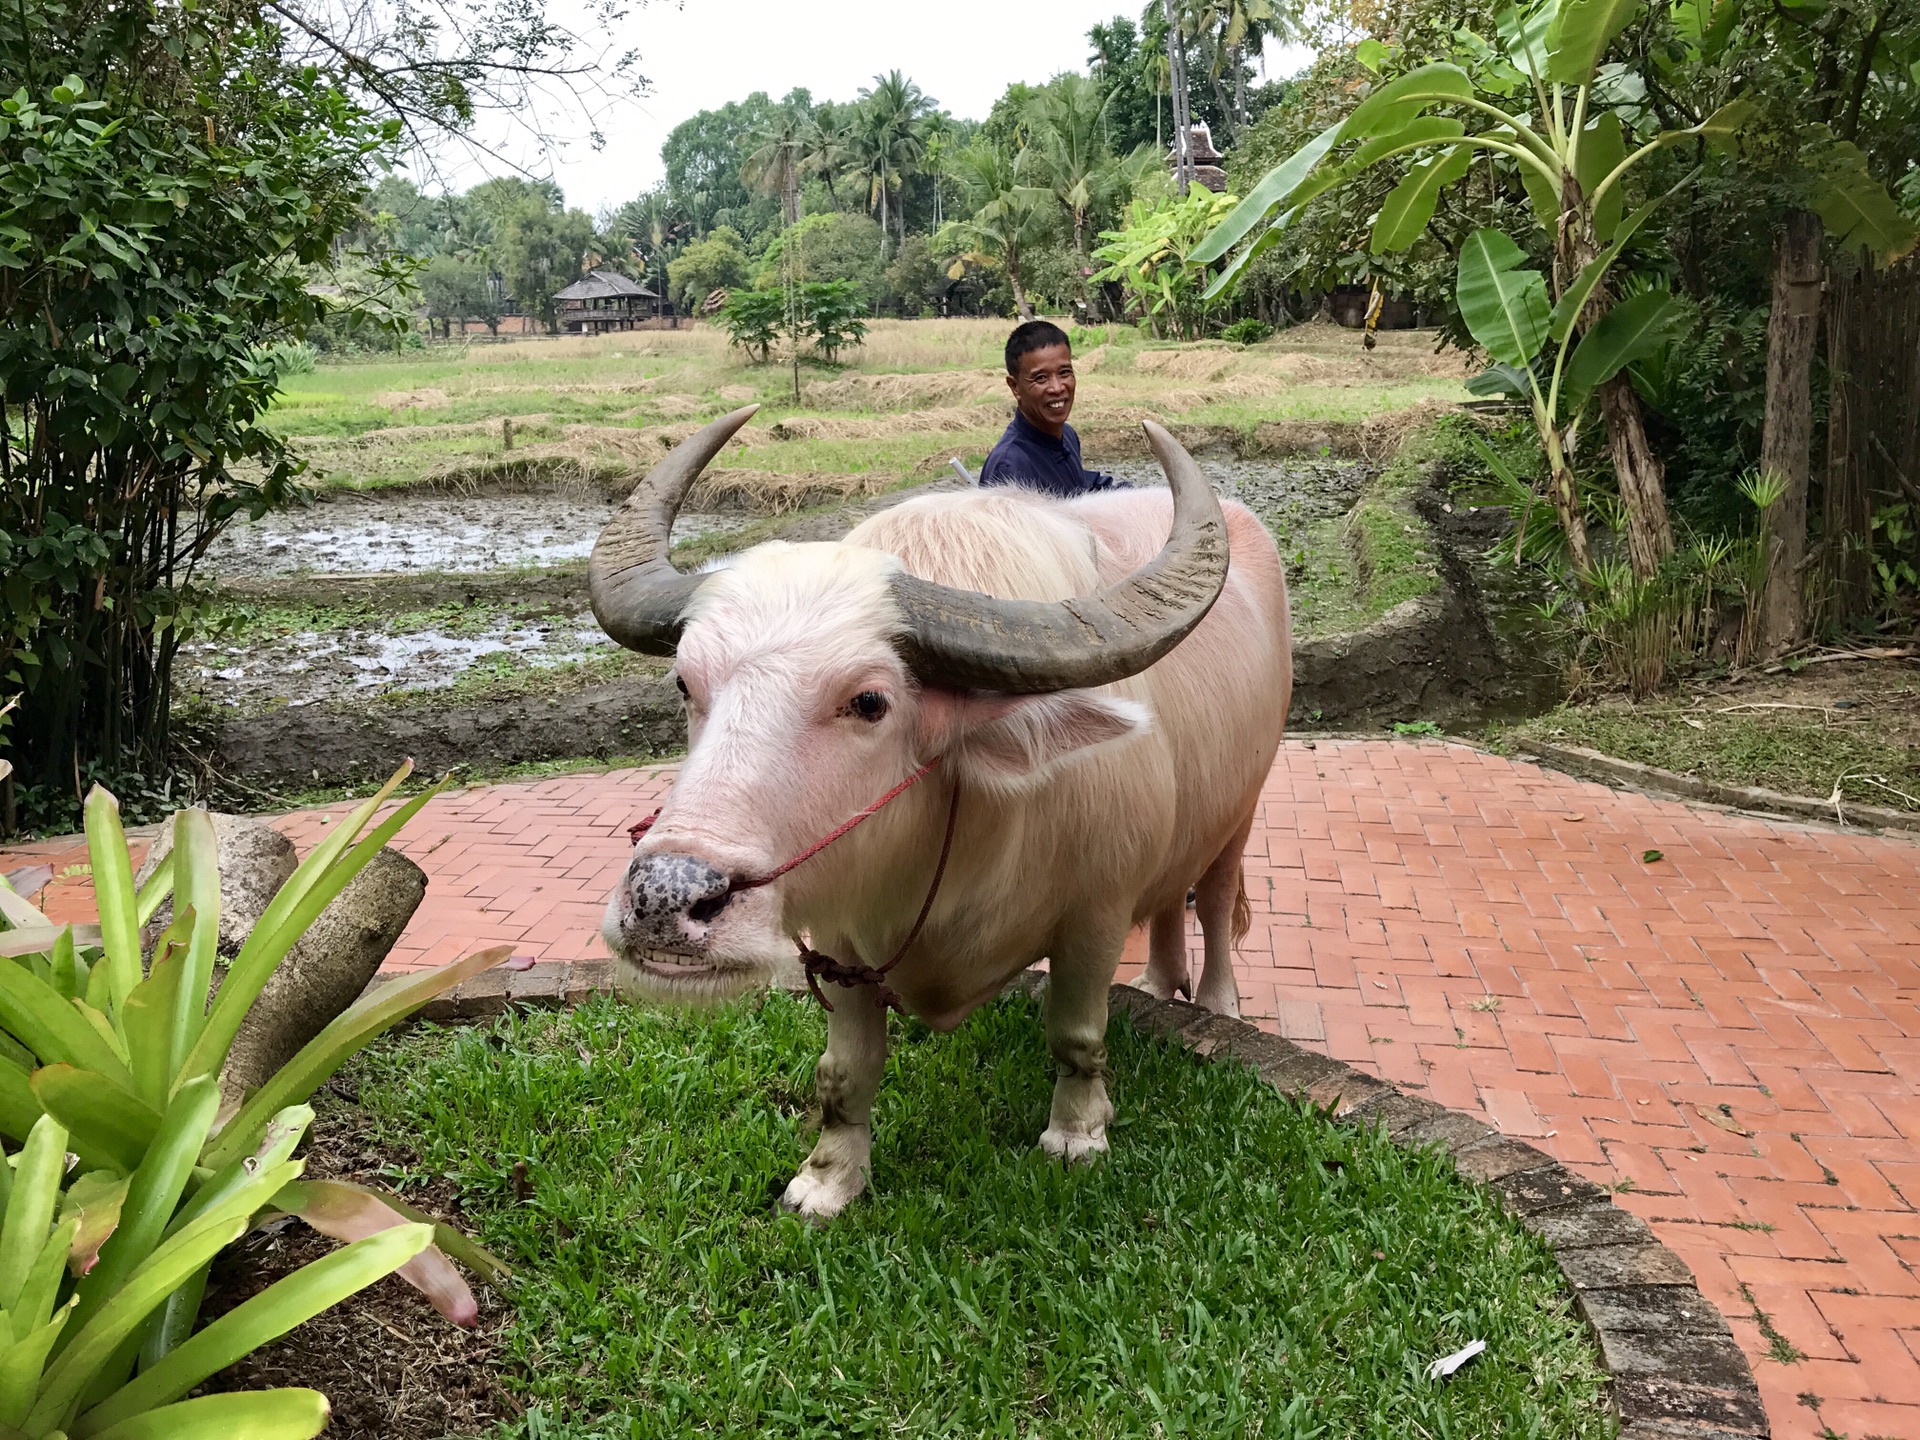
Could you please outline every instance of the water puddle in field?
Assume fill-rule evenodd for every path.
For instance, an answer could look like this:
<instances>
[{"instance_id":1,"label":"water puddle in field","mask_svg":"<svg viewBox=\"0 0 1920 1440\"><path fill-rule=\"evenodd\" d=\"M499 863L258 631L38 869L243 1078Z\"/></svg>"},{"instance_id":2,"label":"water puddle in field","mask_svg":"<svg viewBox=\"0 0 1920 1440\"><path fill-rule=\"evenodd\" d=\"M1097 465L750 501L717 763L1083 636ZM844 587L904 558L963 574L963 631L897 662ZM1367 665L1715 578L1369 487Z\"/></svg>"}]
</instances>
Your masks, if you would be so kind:
<instances>
[{"instance_id":1,"label":"water puddle in field","mask_svg":"<svg viewBox=\"0 0 1920 1440\"><path fill-rule=\"evenodd\" d=\"M264 579L316 574L444 572L461 573L551 565L585 559L614 507L604 502L546 495L466 497L397 494L337 496L303 507L233 524L217 541L204 564L204 572L221 579ZM741 528L750 518L735 514L685 513L676 521L675 539Z\"/></svg>"},{"instance_id":2,"label":"water puddle in field","mask_svg":"<svg viewBox=\"0 0 1920 1440\"><path fill-rule=\"evenodd\" d=\"M256 709L282 704L301 705L379 695L393 690L443 690L470 673L503 675L517 669L547 668L613 652L615 648L588 613L541 620L502 620L467 635L428 629L398 635L371 628L312 631L241 641L212 639L182 644L175 672L177 689L218 706Z\"/></svg>"}]
</instances>

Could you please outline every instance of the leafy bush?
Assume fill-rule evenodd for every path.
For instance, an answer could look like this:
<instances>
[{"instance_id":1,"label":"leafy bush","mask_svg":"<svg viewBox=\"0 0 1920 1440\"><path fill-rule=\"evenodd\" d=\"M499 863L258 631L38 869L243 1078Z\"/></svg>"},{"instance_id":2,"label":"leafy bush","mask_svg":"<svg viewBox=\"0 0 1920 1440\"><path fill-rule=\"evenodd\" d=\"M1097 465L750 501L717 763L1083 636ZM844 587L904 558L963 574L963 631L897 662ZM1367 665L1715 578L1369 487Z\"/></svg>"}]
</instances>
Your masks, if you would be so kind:
<instances>
[{"instance_id":1,"label":"leafy bush","mask_svg":"<svg viewBox=\"0 0 1920 1440\"><path fill-rule=\"evenodd\" d=\"M1207 316L1230 299L1230 292L1211 299L1206 293L1213 276L1208 267L1187 258L1240 202L1234 195L1219 195L1197 186L1186 198L1152 207L1138 200L1128 208L1120 229L1102 232L1103 245L1093 255L1108 266L1091 277L1097 281L1118 281L1125 287L1131 303L1150 318L1156 335L1163 338L1197 339L1204 333Z\"/></svg>"},{"instance_id":2,"label":"leafy bush","mask_svg":"<svg viewBox=\"0 0 1920 1440\"><path fill-rule=\"evenodd\" d=\"M1257 344L1271 337L1275 332L1275 327L1255 317L1248 317L1224 326L1220 333L1223 338L1233 343L1248 345Z\"/></svg>"},{"instance_id":3,"label":"leafy bush","mask_svg":"<svg viewBox=\"0 0 1920 1440\"><path fill-rule=\"evenodd\" d=\"M407 768L320 844L279 890L216 985L220 884L211 818L194 809L175 817L173 850L138 893L114 796L96 787L87 800L87 832L100 924L56 927L0 879L0 1015L0 1132L21 1146L11 1168L0 1162L0 1306L11 1319L0 1361L0 1435L128 1440L149 1436L309 1437L326 1424L326 1400L309 1389L181 1399L208 1377L381 1276L398 1270L452 1319L472 1323L473 1297L436 1242L491 1276L499 1265L458 1233L369 1190L334 1181L300 1179L303 1162L290 1158L314 1115L304 1102L349 1057L436 993L506 958L495 950L385 986L343 1013L223 1122L219 1075L243 1019L297 939L434 792L411 799L361 838ZM195 1326L211 1260L265 1213L291 1213L350 1245L297 1271L202 1329ZM143 977L143 930L170 895L175 909Z\"/></svg>"},{"instance_id":4,"label":"leafy bush","mask_svg":"<svg viewBox=\"0 0 1920 1440\"><path fill-rule=\"evenodd\" d=\"M730 292L725 306L718 318L730 336L730 343L743 349L763 363L768 362L773 345L787 330L786 295L774 291L737 289Z\"/></svg>"},{"instance_id":5,"label":"leafy bush","mask_svg":"<svg viewBox=\"0 0 1920 1440\"><path fill-rule=\"evenodd\" d=\"M40 77L0 100L0 273L14 278L0 289L0 371L12 454L0 492L0 697L19 695L12 755L24 787L71 786L96 763L116 774L166 766L177 624L195 563L235 516L262 513L290 498L298 465L264 417L279 379L260 347L305 332L331 309L357 315L357 301L320 295L307 268L331 265L335 243L356 225L371 170L399 132L373 120L317 71L287 62L277 30L237 29L218 7L163 6L136 24L120 7L22 0L17 23L0 29L0 61L9 75ZM0 829L8 826L6 784L0 781Z\"/></svg>"},{"instance_id":6,"label":"leafy bush","mask_svg":"<svg viewBox=\"0 0 1920 1440\"><path fill-rule=\"evenodd\" d=\"M850 280L807 283L799 287L800 311L803 325L821 356L830 363L835 362L841 349L863 343L867 330L863 306L856 286Z\"/></svg>"}]
</instances>

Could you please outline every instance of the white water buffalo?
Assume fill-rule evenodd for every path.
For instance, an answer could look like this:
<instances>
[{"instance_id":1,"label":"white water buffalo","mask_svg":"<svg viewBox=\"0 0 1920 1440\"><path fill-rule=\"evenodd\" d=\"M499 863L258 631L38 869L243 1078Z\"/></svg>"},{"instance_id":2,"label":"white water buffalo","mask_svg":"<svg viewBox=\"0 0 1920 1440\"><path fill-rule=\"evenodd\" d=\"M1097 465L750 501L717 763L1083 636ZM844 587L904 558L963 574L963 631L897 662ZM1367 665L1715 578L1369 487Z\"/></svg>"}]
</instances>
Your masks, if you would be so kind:
<instances>
[{"instance_id":1,"label":"white water buffalo","mask_svg":"<svg viewBox=\"0 0 1920 1440\"><path fill-rule=\"evenodd\" d=\"M1073 1161L1105 1150L1107 993L1131 927L1152 926L1147 988L1162 997L1187 984L1184 901L1193 886L1206 946L1198 1003L1227 1014L1239 1011L1230 950L1249 922L1241 854L1283 727L1291 687L1290 626L1283 567L1269 536L1245 508L1221 505L1187 453L1158 425L1145 428L1171 488L1105 493L1064 501L1006 488L916 498L866 520L840 543L762 544L708 574L682 574L668 560L671 521L692 480L753 413L749 407L707 426L658 465L600 535L589 567L594 611L611 638L645 654L672 655L689 714L689 755L608 906L604 932L632 992L667 1001L720 999L766 983L805 935L832 1010L816 1081L824 1129L784 1203L816 1218L835 1214L866 1186L871 1110L885 1058L887 1001L947 1030L1043 957L1051 962L1044 1023L1059 1073L1042 1147ZM916 773L925 777L823 849L812 848Z\"/></svg>"}]
</instances>

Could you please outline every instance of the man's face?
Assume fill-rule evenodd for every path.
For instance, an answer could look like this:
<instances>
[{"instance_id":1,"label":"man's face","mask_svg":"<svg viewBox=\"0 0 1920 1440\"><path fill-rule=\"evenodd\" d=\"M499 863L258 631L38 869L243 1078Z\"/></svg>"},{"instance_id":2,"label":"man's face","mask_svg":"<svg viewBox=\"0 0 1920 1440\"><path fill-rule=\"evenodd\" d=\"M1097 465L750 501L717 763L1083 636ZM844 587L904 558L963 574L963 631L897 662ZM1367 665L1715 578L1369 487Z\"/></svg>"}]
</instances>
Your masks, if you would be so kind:
<instances>
[{"instance_id":1,"label":"man's face","mask_svg":"<svg viewBox=\"0 0 1920 1440\"><path fill-rule=\"evenodd\" d=\"M1028 352L1019 358L1017 374L1008 376L1008 385L1016 400L1017 407L1030 423L1049 435L1060 436L1073 408L1076 384L1070 347L1065 344L1056 344Z\"/></svg>"}]
</instances>

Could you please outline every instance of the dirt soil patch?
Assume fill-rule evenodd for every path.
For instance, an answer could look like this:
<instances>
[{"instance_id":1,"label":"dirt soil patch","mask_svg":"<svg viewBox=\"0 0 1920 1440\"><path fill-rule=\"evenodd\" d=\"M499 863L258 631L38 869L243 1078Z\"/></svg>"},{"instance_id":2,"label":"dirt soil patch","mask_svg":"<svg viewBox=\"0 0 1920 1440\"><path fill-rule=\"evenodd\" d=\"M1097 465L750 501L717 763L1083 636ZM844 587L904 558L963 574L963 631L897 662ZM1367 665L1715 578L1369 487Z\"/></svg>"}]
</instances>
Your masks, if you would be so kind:
<instances>
[{"instance_id":1,"label":"dirt soil patch","mask_svg":"<svg viewBox=\"0 0 1920 1440\"><path fill-rule=\"evenodd\" d=\"M473 1331L451 1325L405 1282L391 1275L236 1363L207 1383L208 1392L301 1386L319 1389L332 1405L329 1440L428 1440L483 1434L521 1411L498 1378L503 1362L496 1339L508 1315L508 1304L498 1292L470 1277L481 1318ZM339 1248L301 1223L290 1219L250 1235L221 1254L211 1278L202 1320L214 1320L291 1272ZM307 1175L389 1186L396 1167L411 1164L416 1157L370 1143L372 1123L358 1105L322 1091L306 1157ZM407 1190L408 1203L459 1225L455 1189L443 1182Z\"/></svg>"},{"instance_id":2,"label":"dirt soil patch","mask_svg":"<svg viewBox=\"0 0 1920 1440\"><path fill-rule=\"evenodd\" d=\"M1876 660L1820 659L1797 670L1686 682L1642 703L1618 695L1560 708L1531 720L1496 730L1491 737L1504 747L1518 747L1531 738L1587 748L1615 757L1710 781L1759 787L1818 800L1826 799L1838 784L1844 801L1920 813L1920 659L1897 658Z\"/></svg>"}]
</instances>

